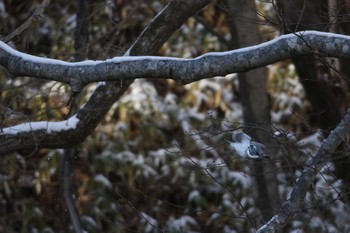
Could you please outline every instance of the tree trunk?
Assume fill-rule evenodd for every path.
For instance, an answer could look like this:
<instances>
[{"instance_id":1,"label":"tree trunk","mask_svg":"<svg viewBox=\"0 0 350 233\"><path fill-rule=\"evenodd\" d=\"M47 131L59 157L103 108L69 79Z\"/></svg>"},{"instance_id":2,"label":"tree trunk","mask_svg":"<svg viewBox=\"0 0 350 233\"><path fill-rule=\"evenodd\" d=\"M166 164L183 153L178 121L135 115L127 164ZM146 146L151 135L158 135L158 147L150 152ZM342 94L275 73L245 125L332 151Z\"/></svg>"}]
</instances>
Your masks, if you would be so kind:
<instances>
[{"instance_id":1,"label":"tree trunk","mask_svg":"<svg viewBox=\"0 0 350 233\"><path fill-rule=\"evenodd\" d=\"M339 89L339 84L341 81L338 76L333 75L330 68L324 64L329 60L312 54L311 55L299 57L292 59L306 94L311 104L310 123L315 126L327 130L333 129L341 119L344 114L344 109L342 108L344 101L344 94ZM328 31L330 23L328 11L328 0L298 0L294 1L284 0L277 0L277 10L282 32L286 34L304 30Z\"/></svg>"},{"instance_id":2,"label":"tree trunk","mask_svg":"<svg viewBox=\"0 0 350 233\"><path fill-rule=\"evenodd\" d=\"M266 74L266 68L260 68L243 73L238 73L239 83L239 89L245 125L244 131L250 135L256 140L265 144L269 144L273 143L272 138L272 130L270 122L270 108L266 84L267 79ZM227 12L228 21L231 33L231 43L234 45L232 49L254 45L260 43L258 20L256 13L256 8L254 0L226 0ZM275 168L271 161L259 161L253 162L255 184L255 190L257 194L256 203L261 212L264 219L268 219L274 214L274 210L278 207L280 201L277 195L277 180L274 172L272 172ZM273 149L268 149L268 154L273 154Z\"/></svg>"}]
</instances>

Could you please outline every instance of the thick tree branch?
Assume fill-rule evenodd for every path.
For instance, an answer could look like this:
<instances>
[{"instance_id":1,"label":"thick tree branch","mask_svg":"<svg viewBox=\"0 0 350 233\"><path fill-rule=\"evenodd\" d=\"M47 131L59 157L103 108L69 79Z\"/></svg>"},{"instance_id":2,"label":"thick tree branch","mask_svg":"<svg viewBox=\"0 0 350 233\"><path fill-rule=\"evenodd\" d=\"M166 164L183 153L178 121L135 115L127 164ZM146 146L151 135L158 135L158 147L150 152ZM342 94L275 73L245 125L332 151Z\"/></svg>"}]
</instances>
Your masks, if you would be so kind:
<instances>
[{"instance_id":1,"label":"thick tree branch","mask_svg":"<svg viewBox=\"0 0 350 233\"><path fill-rule=\"evenodd\" d=\"M122 82L107 83L106 85L99 85L82 109L80 109L76 115L58 124L66 124L70 125L72 121L76 122L74 117L79 120L76 125L63 130L50 127L50 130L41 128L29 131L12 133L5 133L0 131L0 155L4 155L12 152L24 150L35 150L38 148L69 148L79 144L92 132L111 107L129 87L133 80L126 80ZM169 2L165 8L154 19L128 51L126 55L134 55L155 54L169 37L190 17L199 10L208 4L210 0L175 0ZM62 64L48 64L36 64L35 69L39 70L44 67L52 69L52 76L59 77L54 69L69 63L59 62ZM15 66L15 58L7 62L5 57L8 52L0 49L0 64L11 64ZM22 75L35 76L22 61L21 65L25 68L16 67L31 73ZM61 77L72 77L68 71L73 67L65 67L66 70ZM91 70L79 71L83 77L88 74ZM73 88L80 89L79 80ZM21 58L17 58L17 62L21 62ZM49 59L49 63L57 61ZM34 56L29 56L30 61ZM69 78L65 81L70 83Z\"/></svg>"},{"instance_id":2,"label":"thick tree branch","mask_svg":"<svg viewBox=\"0 0 350 233\"><path fill-rule=\"evenodd\" d=\"M62 82L70 84L73 90L78 92L87 84L100 81L108 81L133 80L139 78L170 78L182 84L186 84L210 77L245 71L271 64L278 61L315 52L327 56L350 59L350 37L331 33L324 33L313 31L306 31L285 35L271 41L259 45L231 51L218 53L209 53L193 59L170 58L149 56L139 57L117 57L103 61L65 62L57 60L41 58L24 54L12 49L4 43L0 43L0 64L7 68L9 72L16 76L23 75Z\"/></svg>"},{"instance_id":3,"label":"thick tree branch","mask_svg":"<svg viewBox=\"0 0 350 233\"><path fill-rule=\"evenodd\" d=\"M23 132L10 133L11 127L4 130L0 135L0 154L7 153L17 150L44 147L50 148L69 147L76 145L89 135L112 105L124 92L133 79L142 77L165 78L172 78L183 83L189 83L204 78L236 72L240 72L267 65L285 59L313 52L319 53L323 55L350 59L350 37L336 34L311 31L286 35L261 45L220 53L210 53L194 59L186 59L151 57L121 57L112 59L102 62L89 61L78 63L70 63L49 59L39 58L23 54L11 49L2 42L0 52L0 63L16 74L20 74L53 79L61 82L79 83L79 88L84 83L103 80L123 80L123 85L119 82L109 83L105 86L100 85L86 104L78 113L77 117L80 121L76 128L60 131L42 129ZM14 147L9 145L9 141L13 142ZM143 53L141 46L139 53Z\"/></svg>"},{"instance_id":4,"label":"thick tree branch","mask_svg":"<svg viewBox=\"0 0 350 233\"><path fill-rule=\"evenodd\" d=\"M332 154L342 142L345 142L346 137L350 130L350 108L343 119L339 124L330 134L323 142L320 148L314 157L306 163L306 168L302 174L298 179L296 184L289 197L283 204L280 213L279 213L272 217L270 221L269 221L256 232L261 233L268 233L281 232L284 226L292 216L301 210L301 207L305 200L306 194L315 178L315 177L318 172L330 159Z\"/></svg>"}]
</instances>

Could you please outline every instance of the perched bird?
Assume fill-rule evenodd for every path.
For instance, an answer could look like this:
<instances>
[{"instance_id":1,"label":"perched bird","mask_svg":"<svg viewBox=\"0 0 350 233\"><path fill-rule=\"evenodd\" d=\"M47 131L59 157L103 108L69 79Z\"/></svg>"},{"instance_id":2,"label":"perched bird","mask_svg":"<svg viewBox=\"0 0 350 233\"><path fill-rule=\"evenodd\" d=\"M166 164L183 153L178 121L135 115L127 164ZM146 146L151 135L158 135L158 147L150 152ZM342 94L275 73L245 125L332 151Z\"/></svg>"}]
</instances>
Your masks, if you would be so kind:
<instances>
[{"instance_id":1,"label":"perched bird","mask_svg":"<svg viewBox=\"0 0 350 233\"><path fill-rule=\"evenodd\" d=\"M232 134L232 138L233 142L226 140L230 145L231 149L237 153L240 156L245 158L246 157L255 159L258 158L264 158L264 157L268 158L269 157L265 155L264 149L265 151L265 146L262 144L252 141L251 137L244 133L239 133L235 134Z\"/></svg>"}]
</instances>

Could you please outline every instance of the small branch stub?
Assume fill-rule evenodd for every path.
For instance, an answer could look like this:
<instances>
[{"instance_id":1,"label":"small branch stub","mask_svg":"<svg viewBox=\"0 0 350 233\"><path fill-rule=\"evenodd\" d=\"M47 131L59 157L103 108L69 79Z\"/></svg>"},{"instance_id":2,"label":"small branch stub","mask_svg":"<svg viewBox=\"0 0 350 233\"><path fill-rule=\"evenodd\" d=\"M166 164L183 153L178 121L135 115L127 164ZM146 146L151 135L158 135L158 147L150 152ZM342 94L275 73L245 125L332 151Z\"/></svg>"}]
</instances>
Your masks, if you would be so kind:
<instances>
[{"instance_id":1,"label":"small branch stub","mask_svg":"<svg viewBox=\"0 0 350 233\"><path fill-rule=\"evenodd\" d=\"M84 87L84 86L81 80L79 79L81 78L70 78L70 82L69 84L71 87L72 92L76 93L80 93L81 91Z\"/></svg>"}]
</instances>

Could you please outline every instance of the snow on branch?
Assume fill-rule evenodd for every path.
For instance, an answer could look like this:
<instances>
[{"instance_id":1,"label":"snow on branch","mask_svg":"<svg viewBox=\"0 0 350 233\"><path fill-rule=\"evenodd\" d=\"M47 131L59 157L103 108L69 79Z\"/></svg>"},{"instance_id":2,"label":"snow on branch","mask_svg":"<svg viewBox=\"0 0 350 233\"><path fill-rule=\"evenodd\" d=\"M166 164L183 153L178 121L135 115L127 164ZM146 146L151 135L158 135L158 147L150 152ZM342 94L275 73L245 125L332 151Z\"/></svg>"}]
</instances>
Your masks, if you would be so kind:
<instances>
[{"instance_id":1,"label":"snow on branch","mask_svg":"<svg viewBox=\"0 0 350 233\"><path fill-rule=\"evenodd\" d=\"M114 66L114 60L102 61L88 61L77 63L66 62L53 59L42 58L25 54L10 48L5 44L0 42L0 65L3 65L14 76L30 76L50 80L54 80L70 84L73 91L78 92L90 81L85 76L91 77L97 74L97 81L110 80L120 80L120 82L113 82L106 85L99 85L88 100L76 115L79 120L75 127L59 131L55 130L51 132L42 129L29 131L18 131L16 134L0 133L0 155L5 155L17 151L17 152L30 153L40 148L68 148L77 146L80 143L95 129L101 120L113 105L127 89L132 82L133 78L122 80L124 77L119 77L120 73L112 73L108 74L107 79L103 78L105 69L110 67L112 72ZM178 0L176 1L169 1L162 11L158 14L144 30L134 43L128 50L129 55L155 54L173 33L184 24L186 20L208 4L211 0ZM121 65L124 66L128 65L128 60ZM133 73L133 69L127 76ZM123 68L121 72L126 72ZM138 60L133 62L140 63Z\"/></svg>"},{"instance_id":2,"label":"snow on branch","mask_svg":"<svg viewBox=\"0 0 350 233\"><path fill-rule=\"evenodd\" d=\"M1 129L0 130L0 134L15 135L19 133L23 133L27 132L34 131L42 130L48 133L52 133L69 130L71 129L75 129L79 121L79 120L75 115L64 121L54 122L45 121L24 123L14 126Z\"/></svg>"},{"instance_id":3,"label":"snow on branch","mask_svg":"<svg viewBox=\"0 0 350 233\"><path fill-rule=\"evenodd\" d=\"M304 171L298 179L291 193L289 198L284 202L281 209L279 213L274 216L264 225L256 233L268 233L281 232L284 226L292 216L300 211L305 200L306 195L319 170L326 164L329 159L331 155L337 148L341 142L345 142L347 135L350 131L350 109L348 109L346 115L339 124L329 135L322 143L320 148L312 159L307 162L306 167Z\"/></svg>"},{"instance_id":4,"label":"snow on branch","mask_svg":"<svg viewBox=\"0 0 350 233\"><path fill-rule=\"evenodd\" d=\"M65 62L53 59L39 57L26 54L13 49L4 43L0 41L0 64L15 76L30 76L44 79L57 81L70 84L73 90L78 92L86 85L93 82L106 81L110 81L131 80L139 78L168 78L173 79L179 83L184 84L192 83L201 79L217 76L223 76L232 73L241 72L268 65L286 59L306 54L315 53L325 56L344 58L350 58L350 36L346 36L337 34L313 31L305 31L281 36L268 42L246 48L223 52L208 53L192 59L150 56L120 57L116 57L102 61Z\"/></svg>"},{"instance_id":5,"label":"snow on branch","mask_svg":"<svg viewBox=\"0 0 350 233\"><path fill-rule=\"evenodd\" d=\"M66 120L55 122L44 121L23 123L18 125L0 129L0 155L4 155L16 151L25 151L29 150L31 152L39 148L41 144L44 144L46 148L64 148L71 147L78 144L80 142L89 134L87 123L83 122L75 115ZM74 135L76 131L82 132L87 131L87 133L82 133L80 138ZM55 139L51 139L53 135Z\"/></svg>"}]
</instances>

